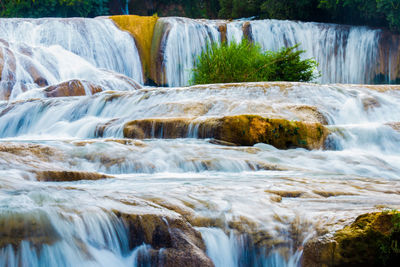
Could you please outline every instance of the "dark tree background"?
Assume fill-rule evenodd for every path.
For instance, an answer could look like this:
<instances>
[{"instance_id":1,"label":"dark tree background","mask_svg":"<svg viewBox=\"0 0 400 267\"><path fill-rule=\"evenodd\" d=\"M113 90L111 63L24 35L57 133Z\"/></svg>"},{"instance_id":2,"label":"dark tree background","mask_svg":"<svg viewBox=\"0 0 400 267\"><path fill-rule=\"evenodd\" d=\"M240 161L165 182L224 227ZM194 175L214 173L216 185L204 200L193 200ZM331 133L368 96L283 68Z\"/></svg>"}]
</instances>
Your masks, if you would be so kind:
<instances>
[{"instance_id":1,"label":"dark tree background","mask_svg":"<svg viewBox=\"0 0 400 267\"><path fill-rule=\"evenodd\" d=\"M216 18L231 19L247 17L282 19L339 23L357 25L366 25L378 27L386 27L395 31L400 31L400 0L130 0L128 5L130 14L147 15L157 14L161 16L183 16L195 18ZM6 17L65 17L78 16L91 17L103 15L120 14L126 12L126 0L0 0L1 16Z\"/></svg>"}]
</instances>

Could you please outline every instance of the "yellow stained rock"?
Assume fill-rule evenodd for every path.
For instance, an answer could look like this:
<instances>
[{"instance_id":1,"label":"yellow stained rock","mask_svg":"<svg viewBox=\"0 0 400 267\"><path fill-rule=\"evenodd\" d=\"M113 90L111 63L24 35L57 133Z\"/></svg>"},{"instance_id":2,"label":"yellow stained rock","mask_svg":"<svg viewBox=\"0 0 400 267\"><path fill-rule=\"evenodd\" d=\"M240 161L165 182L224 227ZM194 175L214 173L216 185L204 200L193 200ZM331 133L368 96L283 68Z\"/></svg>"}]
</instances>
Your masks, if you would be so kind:
<instances>
[{"instance_id":1,"label":"yellow stained rock","mask_svg":"<svg viewBox=\"0 0 400 267\"><path fill-rule=\"evenodd\" d=\"M280 149L296 148L317 149L323 148L325 140L329 133L329 130L319 123L310 123L306 122L290 121L282 119L270 119L255 115L239 115L235 116L228 116L220 118L207 118L202 120L198 120L190 118L166 118L137 120L126 123L124 127L124 137L141 139L146 138L182 138L194 136L198 138L213 138L238 145L247 146L251 146L258 143L266 143Z\"/></svg>"},{"instance_id":2,"label":"yellow stained rock","mask_svg":"<svg viewBox=\"0 0 400 267\"><path fill-rule=\"evenodd\" d=\"M120 29L129 32L134 38L138 47L141 57L143 66L147 74L150 73L150 64L151 66L150 55L151 49L154 30L155 25L158 19L158 16L148 16L126 15L121 15L117 16L112 16L110 17L116 24Z\"/></svg>"}]
</instances>

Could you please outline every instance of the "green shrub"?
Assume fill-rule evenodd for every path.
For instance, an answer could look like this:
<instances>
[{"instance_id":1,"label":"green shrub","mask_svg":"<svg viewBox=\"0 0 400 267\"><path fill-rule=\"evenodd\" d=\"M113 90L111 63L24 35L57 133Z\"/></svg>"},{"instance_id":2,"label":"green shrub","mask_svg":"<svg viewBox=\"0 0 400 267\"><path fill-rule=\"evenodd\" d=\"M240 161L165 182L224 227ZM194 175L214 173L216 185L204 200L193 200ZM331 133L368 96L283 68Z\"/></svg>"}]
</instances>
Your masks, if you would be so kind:
<instances>
[{"instance_id":1,"label":"green shrub","mask_svg":"<svg viewBox=\"0 0 400 267\"><path fill-rule=\"evenodd\" d=\"M192 80L192 84L222 83L241 82L274 81L297 81L306 82L314 80L320 74L316 71L317 63L312 59L301 60L301 54L305 51L297 50L298 45L287 48L283 48L276 52L271 51L263 52L260 46L252 43L244 39L241 43L234 42L208 45L204 52L200 55L193 70Z\"/></svg>"}]
</instances>

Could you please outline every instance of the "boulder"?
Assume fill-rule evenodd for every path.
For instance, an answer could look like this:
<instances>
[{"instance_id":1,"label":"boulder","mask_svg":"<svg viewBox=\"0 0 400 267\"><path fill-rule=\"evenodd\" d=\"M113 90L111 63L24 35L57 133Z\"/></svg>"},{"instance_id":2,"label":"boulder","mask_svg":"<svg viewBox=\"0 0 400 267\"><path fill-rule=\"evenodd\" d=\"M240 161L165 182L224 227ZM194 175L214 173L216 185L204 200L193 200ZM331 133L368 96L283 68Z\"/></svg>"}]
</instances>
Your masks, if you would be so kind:
<instances>
[{"instance_id":1,"label":"boulder","mask_svg":"<svg viewBox=\"0 0 400 267\"><path fill-rule=\"evenodd\" d=\"M212 138L238 145L247 146L251 146L258 143L266 143L280 149L298 148L315 149L323 148L325 140L329 133L329 130L319 123L314 123L290 121L282 119L270 119L255 115L238 115L236 116L228 116L220 118L206 118L201 120L197 120L188 118L171 118L149 119L137 120L129 122L124 125L124 137L141 139L146 138L183 138L187 137L208 138Z\"/></svg>"},{"instance_id":2,"label":"boulder","mask_svg":"<svg viewBox=\"0 0 400 267\"><path fill-rule=\"evenodd\" d=\"M45 244L51 245L52 244L60 239L58 232L54 228L47 214L41 212L28 214L24 213L18 213L10 211L3 211L0 217L0 249L10 245L17 247L20 245L22 241L29 241L34 246L39 246Z\"/></svg>"},{"instance_id":3,"label":"boulder","mask_svg":"<svg viewBox=\"0 0 400 267\"><path fill-rule=\"evenodd\" d=\"M144 243L152 246L150 253L151 266L163 266L167 267L178 266L214 266L212 262L207 256L205 252L205 246L200 233L197 231L181 217L165 216L154 214L131 214L118 211L114 211L115 215L122 220L129 233L130 247L132 249Z\"/></svg>"},{"instance_id":4,"label":"boulder","mask_svg":"<svg viewBox=\"0 0 400 267\"><path fill-rule=\"evenodd\" d=\"M400 261L400 213L396 211L390 212L381 212L365 214L360 216L350 225L338 231L332 236L326 236L314 239L308 242L304 247L303 260L303 266L307 266L311 267L316 266L396 266Z\"/></svg>"},{"instance_id":5,"label":"boulder","mask_svg":"<svg viewBox=\"0 0 400 267\"><path fill-rule=\"evenodd\" d=\"M64 82L57 85L53 85L48 87L44 89L44 93L46 97L58 97L77 96L92 95L97 93L103 91L103 88L99 86L86 81L76 80L69 80L71 81Z\"/></svg>"}]
</instances>

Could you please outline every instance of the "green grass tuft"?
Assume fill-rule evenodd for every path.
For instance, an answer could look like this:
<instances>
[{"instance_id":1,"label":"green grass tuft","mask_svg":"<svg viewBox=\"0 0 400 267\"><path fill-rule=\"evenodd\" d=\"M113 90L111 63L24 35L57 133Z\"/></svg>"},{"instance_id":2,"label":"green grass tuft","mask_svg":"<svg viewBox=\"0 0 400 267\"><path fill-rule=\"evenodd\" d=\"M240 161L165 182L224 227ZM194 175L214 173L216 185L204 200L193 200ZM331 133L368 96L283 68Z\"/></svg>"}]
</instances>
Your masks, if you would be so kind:
<instances>
[{"instance_id":1,"label":"green grass tuft","mask_svg":"<svg viewBox=\"0 0 400 267\"><path fill-rule=\"evenodd\" d=\"M312 81L320 76L316 68L318 63L312 59L301 60L301 55L305 52L301 50L296 50L299 45L287 48L283 48L277 52L271 51L263 52L260 46L244 39L239 43L234 42L221 44L215 43L207 46L205 50L198 58L192 75L191 84L198 84L221 83L244 82L275 81L290 81L307 82Z\"/></svg>"}]
</instances>

